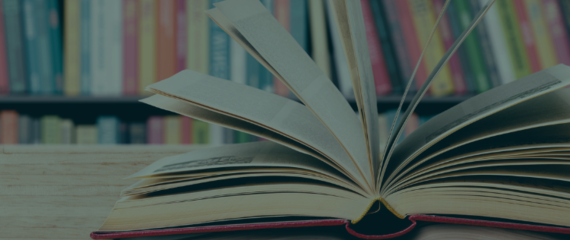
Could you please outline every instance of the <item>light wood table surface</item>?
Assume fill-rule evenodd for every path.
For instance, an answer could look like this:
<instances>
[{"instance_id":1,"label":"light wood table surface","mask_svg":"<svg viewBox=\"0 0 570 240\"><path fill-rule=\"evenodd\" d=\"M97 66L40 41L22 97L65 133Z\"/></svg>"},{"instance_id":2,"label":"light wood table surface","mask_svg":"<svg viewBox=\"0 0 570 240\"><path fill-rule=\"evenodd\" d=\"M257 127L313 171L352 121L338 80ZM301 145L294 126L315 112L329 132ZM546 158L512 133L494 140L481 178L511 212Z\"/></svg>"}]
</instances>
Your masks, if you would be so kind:
<instances>
[{"instance_id":1,"label":"light wood table surface","mask_svg":"<svg viewBox=\"0 0 570 240\"><path fill-rule=\"evenodd\" d=\"M22 146L0 145L0 240L16 239L20 240L43 239L90 239L89 234L99 228L119 197L120 191L136 181L122 179L163 157L178 154L205 147L192 145L180 146L67 146Z\"/></svg>"}]
</instances>

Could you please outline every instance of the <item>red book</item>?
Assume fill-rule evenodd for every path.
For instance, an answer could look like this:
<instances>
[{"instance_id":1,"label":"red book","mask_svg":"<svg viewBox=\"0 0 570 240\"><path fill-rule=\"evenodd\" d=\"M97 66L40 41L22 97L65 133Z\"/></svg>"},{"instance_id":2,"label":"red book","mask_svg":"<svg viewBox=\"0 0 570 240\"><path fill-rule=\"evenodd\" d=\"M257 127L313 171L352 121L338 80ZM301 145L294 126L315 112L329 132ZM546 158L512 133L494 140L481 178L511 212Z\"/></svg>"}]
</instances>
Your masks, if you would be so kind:
<instances>
[{"instance_id":1,"label":"red book","mask_svg":"<svg viewBox=\"0 0 570 240\"><path fill-rule=\"evenodd\" d=\"M123 95L138 95L138 21L138 0L123 0Z\"/></svg>"},{"instance_id":2,"label":"red book","mask_svg":"<svg viewBox=\"0 0 570 240\"><path fill-rule=\"evenodd\" d=\"M291 14L290 9L290 0L274 0L274 6L273 13L275 17L283 26L286 29L290 32L291 28L290 19ZM273 79L274 92L278 95L287 97L290 96L290 92L286 85L279 80L279 79L274 76Z\"/></svg>"},{"instance_id":3,"label":"red book","mask_svg":"<svg viewBox=\"0 0 570 240\"><path fill-rule=\"evenodd\" d=\"M156 0L157 8L157 16L156 20L157 32L156 50L157 62L156 60L157 68L157 77L158 81L168 78L175 74L177 72L176 57L177 44L175 32L176 28L176 1L166 0Z\"/></svg>"},{"instance_id":4,"label":"red book","mask_svg":"<svg viewBox=\"0 0 570 240\"><path fill-rule=\"evenodd\" d=\"M157 116L152 116L148 118L147 123L147 143L150 144L164 144L164 128L163 121L164 121L163 117Z\"/></svg>"},{"instance_id":5,"label":"red book","mask_svg":"<svg viewBox=\"0 0 570 240\"><path fill-rule=\"evenodd\" d=\"M406 47L409 57L411 67L412 65L412 72L421 56L422 47L418 41L418 38L415 29L409 6L407 0L400 0L396 2L398 17L402 33L403 33ZM427 70L424 62L422 59L419 66L415 76L416 84L418 90L423 84L427 78ZM428 92L429 94L429 87Z\"/></svg>"},{"instance_id":6,"label":"red book","mask_svg":"<svg viewBox=\"0 0 570 240\"><path fill-rule=\"evenodd\" d=\"M537 51L536 44L534 37L525 7L523 1L517 0L519 1L513 1L514 6L517 17L519 21L519 24L526 49L531 67L532 73L539 71L542 69L539 59Z\"/></svg>"},{"instance_id":7,"label":"red book","mask_svg":"<svg viewBox=\"0 0 570 240\"><path fill-rule=\"evenodd\" d=\"M361 3L367 39L369 54L371 62L373 73L374 78L376 95L381 96L390 94L392 91L392 87L389 74L387 69L378 34L369 0L361 0Z\"/></svg>"},{"instance_id":8,"label":"red book","mask_svg":"<svg viewBox=\"0 0 570 240\"><path fill-rule=\"evenodd\" d=\"M0 0L0 95L7 94L9 93L9 83L7 63L6 56L6 44L5 39L4 20L4 16L2 8L2 3Z\"/></svg>"},{"instance_id":9,"label":"red book","mask_svg":"<svg viewBox=\"0 0 570 240\"><path fill-rule=\"evenodd\" d=\"M188 25L186 9L186 0L176 0L176 44L177 42L176 49L176 72L177 72L187 69L187 61L186 59L187 55L188 33Z\"/></svg>"},{"instance_id":10,"label":"red book","mask_svg":"<svg viewBox=\"0 0 570 240\"><path fill-rule=\"evenodd\" d=\"M18 113L13 110L5 110L0 112L0 144L18 144L19 140L18 137Z\"/></svg>"},{"instance_id":11,"label":"red book","mask_svg":"<svg viewBox=\"0 0 570 240\"><path fill-rule=\"evenodd\" d=\"M181 116L181 144L191 144L192 142L192 135L193 137L192 128L192 119L188 117L184 116Z\"/></svg>"},{"instance_id":12,"label":"red book","mask_svg":"<svg viewBox=\"0 0 570 240\"><path fill-rule=\"evenodd\" d=\"M551 35L557 57L559 62L566 65L570 65L570 39L566 30L560 5L558 1L554 0L543 0L543 10L546 17L547 24Z\"/></svg>"}]
</instances>

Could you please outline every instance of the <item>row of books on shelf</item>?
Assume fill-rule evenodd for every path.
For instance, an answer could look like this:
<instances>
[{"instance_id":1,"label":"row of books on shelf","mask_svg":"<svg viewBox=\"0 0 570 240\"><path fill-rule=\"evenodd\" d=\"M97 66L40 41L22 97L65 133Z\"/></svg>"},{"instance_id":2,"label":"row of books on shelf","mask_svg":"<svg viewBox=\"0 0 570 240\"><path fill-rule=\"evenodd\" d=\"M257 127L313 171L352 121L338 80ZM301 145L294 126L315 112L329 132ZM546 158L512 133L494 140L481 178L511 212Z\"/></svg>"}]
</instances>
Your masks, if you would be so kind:
<instances>
[{"instance_id":1,"label":"row of books on shelf","mask_svg":"<svg viewBox=\"0 0 570 240\"><path fill-rule=\"evenodd\" d=\"M141 95L148 84L167 78L184 69L189 69L276 93L283 96L290 96L289 90L252 56L209 19L205 10L210 9L217 0L96 0L3 0L0 4L0 93L26 94L103 95ZM570 42L568 31L570 24L570 2L562 0L498 0L436 78L428 94L436 96L473 94L483 92L491 88L559 63L570 65ZM444 5L445 0L360 0L364 16L368 46L378 96L401 93L410 77L416 62L435 22ZM350 75L329 2L325 0L261 0L266 7L292 35L299 44L337 85L346 97L353 95ZM451 1L419 66L412 90L422 83L446 51L488 0L467 0L463 1Z\"/></svg>"},{"instance_id":2,"label":"row of books on shelf","mask_svg":"<svg viewBox=\"0 0 570 240\"><path fill-rule=\"evenodd\" d=\"M211 124L184 116L173 115L165 116L152 116L143 122L125 122L114 116L100 116L95 120L95 124L75 124L73 120L55 115L46 115L39 117L34 117L11 110L2 110L0 114L0 144L206 144L215 145L261 141L265 139L245 133L225 128L219 125ZM379 115L382 142L387 141L389 127L395 115L396 110L389 110ZM405 128L404 136L409 134L432 116L420 116L413 114Z\"/></svg>"}]
</instances>

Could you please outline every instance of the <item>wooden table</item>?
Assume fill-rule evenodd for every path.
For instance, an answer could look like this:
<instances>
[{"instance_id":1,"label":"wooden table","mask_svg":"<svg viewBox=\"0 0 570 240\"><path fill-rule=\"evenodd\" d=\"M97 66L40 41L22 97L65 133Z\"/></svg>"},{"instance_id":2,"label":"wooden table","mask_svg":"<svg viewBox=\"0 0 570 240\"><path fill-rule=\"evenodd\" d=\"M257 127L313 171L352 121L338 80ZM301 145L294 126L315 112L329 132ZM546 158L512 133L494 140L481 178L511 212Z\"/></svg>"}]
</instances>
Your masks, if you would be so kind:
<instances>
[{"instance_id":1,"label":"wooden table","mask_svg":"<svg viewBox=\"0 0 570 240\"><path fill-rule=\"evenodd\" d=\"M0 145L0 240L15 239L21 240L42 239L89 239L89 233L99 228L119 197L120 191L136 181L122 179L163 157L178 154L205 147L203 146L81 146L70 145L66 146L20 146Z\"/></svg>"}]
</instances>

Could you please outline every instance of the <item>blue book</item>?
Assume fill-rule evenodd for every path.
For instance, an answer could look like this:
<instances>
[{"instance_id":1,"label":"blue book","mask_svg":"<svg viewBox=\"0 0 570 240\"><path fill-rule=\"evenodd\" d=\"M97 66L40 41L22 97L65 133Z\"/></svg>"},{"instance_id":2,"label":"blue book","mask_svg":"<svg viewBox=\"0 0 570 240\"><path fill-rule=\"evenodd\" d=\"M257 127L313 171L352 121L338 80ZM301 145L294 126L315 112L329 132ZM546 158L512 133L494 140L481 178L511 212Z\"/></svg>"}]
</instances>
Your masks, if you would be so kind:
<instances>
[{"instance_id":1,"label":"blue book","mask_svg":"<svg viewBox=\"0 0 570 240\"><path fill-rule=\"evenodd\" d=\"M259 82L258 88L262 90L270 92L274 92L273 81L273 76L269 70L267 70L264 66L260 65ZM271 0L263 0L261 1L268 10L273 13L273 1Z\"/></svg>"},{"instance_id":2,"label":"blue book","mask_svg":"<svg viewBox=\"0 0 570 240\"><path fill-rule=\"evenodd\" d=\"M294 0L290 2L290 32L293 37L304 50L308 53L308 24L309 26L308 19L308 4L306 0Z\"/></svg>"},{"instance_id":3,"label":"blue book","mask_svg":"<svg viewBox=\"0 0 570 240\"><path fill-rule=\"evenodd\" d=\"M211 20L208 20L210 28L210 57L209 74L212 76L228 80L230 80L230 37L215 23ZM214 8L214 3L220 2L223 0L210 0L210 8Z\"/></svg>"},{"instance_id":4,"label":"blue book","mask_svg":"<svg viewBox=\"0 0 570 240\"><path fill-rule=\"evenodd\" d=\"M37 19L38 17L38 2L34 0L22 0L23 14L23 19L25 28L24 31L24 37L26 48L27 72L28 79L30 86L30 94L41 94L43 89L41 78L41 73L39 59L38 55L39 49L39 38L38 34L39 28L38 23L41 22Z\"/></svg>"},{"instance_id":5,"label":"blue book","mask_svg":"<svg viewBox=\"0 0 570 240\"><path fill-rule=\"evenodd\" d=\"M22 1L18 0L3 0L0 4L2 4L3 11L2 12L4 18L7 61L8 69L8 73L10 84L10 92L13 94L22 94L29 91L29 85L26 73L25 48L23 32L24 26L22 22Z\"/></svg>"},{"instance_id":6,"label":"blue book","mask_svg":"<svg viewBox=\"0 0 570 240\"><path fill-rule=\"evenodd\" d=\"M52 52L53 74L54 83L55 83L54 89L56 94L63 94L63 61L62 38L62 18L61 16L62 12L58 0L48 0L48 5L49 21L49 39Z\"/></svg>"},{"instance_id":7,"label":"blue book","mask_svg":"<svg viewBox=\"0 0 570 240\"><path fill-rule=\"evenodd\" d=\"M52 48L50 44L49 31L49 25L50 19L48 5L48 0L35 0L37 7L36 12L37 30L37 34L38 52L35 53L35 57L39 59L40 80L41 84L41 94L51 94L55 93L55 80L53 75Z\"/></svg>"},{"instance_id":8,"label":"blue book","mask_svg":"<svg viewBox=\"0 0 570 240\"><path fill-rule=\"evenodd\" d=\"M90 45L91 47L90 38L90 0L81 0L80 13L81 20L80 27L80 38L81 36L80 45L81 45L80 50L81 71L80 76L81 76L80 83L80 88L81 94L85 95L89 95L91 86L90 51Z\"/></svg>"},{"instance_id":9,"label":"blue book","mask_svg":"<svg viewBox=\"0 0 570 240\"><path fill-rule=\"evenodd\" d=\"M100 116L97 120L98 144L119 144L119 131L120 123L118 118L114 116Z\"/></svg>"}]
</instances>

